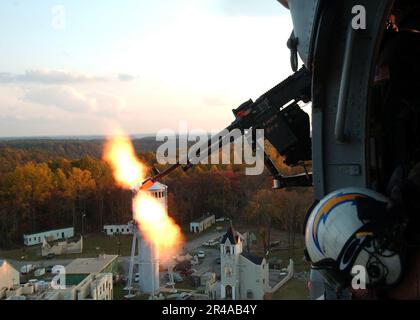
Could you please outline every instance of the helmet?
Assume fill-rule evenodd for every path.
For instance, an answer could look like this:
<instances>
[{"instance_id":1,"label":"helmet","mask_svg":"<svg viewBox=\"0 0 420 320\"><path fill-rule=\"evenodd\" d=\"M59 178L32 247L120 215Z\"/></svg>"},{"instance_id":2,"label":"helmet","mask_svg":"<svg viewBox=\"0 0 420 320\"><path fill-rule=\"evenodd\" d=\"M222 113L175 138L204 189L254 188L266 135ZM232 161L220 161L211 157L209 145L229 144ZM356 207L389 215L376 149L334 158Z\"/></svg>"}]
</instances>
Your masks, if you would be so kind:
<instances>
[{"instance_id":1,"label":"helmet","mask_svg":"<svg viewBox=\"0 0 420 320\"><path fill-rule=\"evenodd\" d=\"M353 266L360 266L364 267L366 277L365 282L366 286L372 288L383 288L397 284L401 276L402 262L400 254L401 247L396 239L402 239L394 234L395 225L389 212L390 202L386 197L374 191L363 188L344 188L333 192L322 199L308 214L305 233L306 252L314 267L320 270L324 276L325 280L336 287L345 288L350 286Z\"/></svg>"}]
</instances>

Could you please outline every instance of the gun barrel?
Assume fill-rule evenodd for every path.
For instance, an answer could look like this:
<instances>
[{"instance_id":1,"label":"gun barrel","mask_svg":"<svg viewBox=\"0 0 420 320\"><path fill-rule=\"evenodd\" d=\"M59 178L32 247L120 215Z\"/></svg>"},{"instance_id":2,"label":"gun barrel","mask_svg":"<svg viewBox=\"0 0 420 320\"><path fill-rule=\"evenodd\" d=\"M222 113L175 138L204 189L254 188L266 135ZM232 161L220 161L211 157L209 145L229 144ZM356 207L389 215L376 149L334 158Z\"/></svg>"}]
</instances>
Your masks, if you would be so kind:
<instances>
[{"instance_id":1,"label":"gun barrel","mask_svg":"<svg viewBox=\"0 0 420 320\"><path fill-rule=\"evenodd\" d=\"M189 152L175 164L169 167L165 170L143 181L135 190L146 190L157 181L163 178L182 165L184 170L187 170L195 164L199 162L224 146L225 144L230 143L230 138L226 139L230 132L235 129L246 130L250 128L258 128L262 122L272 118L279 110L283 106L292 100L301 100L306 101L310 98L311 80L310 74L304 67L265 93L255 101L249 100L240 105L237 109L233 110L236 119L226 128L210 138L198 148L201 154L192 156ZM278 174L278 170L265 153L265 163L268 169L273 176ZM194 162L189 160L194 158Z\"/></svg>"}]
</instances>

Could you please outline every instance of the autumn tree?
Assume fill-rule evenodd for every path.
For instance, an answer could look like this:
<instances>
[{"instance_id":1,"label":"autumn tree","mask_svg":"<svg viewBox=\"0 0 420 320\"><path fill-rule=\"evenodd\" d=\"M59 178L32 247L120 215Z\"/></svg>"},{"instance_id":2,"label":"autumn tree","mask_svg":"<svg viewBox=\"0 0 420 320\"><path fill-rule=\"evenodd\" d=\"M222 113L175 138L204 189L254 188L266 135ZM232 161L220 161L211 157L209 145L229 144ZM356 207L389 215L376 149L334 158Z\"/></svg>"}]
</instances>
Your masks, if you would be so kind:
<instances>
[{"instance_id":1,"label":"autumn tree","mask_svg":"<svg viewBox=\"0 0 420 320\"><path fill-rule=\"evenodd\" d=\"M283 204L277 194L278 191L272 190L262 189L255 193L255 194L249 202L248 206L245 212L247 218L249 222L254 223L258 228L265 254L268 252L270 247L271 231L275 221L277 220L280 214L283 209Z\"/></svg>"},{"instance_id":2,"label":"autumn tree","mask_svg":"<svg viewBox=\"0 0 420 320\"><path fill-rule=\"evenodd\" d=\"M11 173L7 176L8 194L16 206L17 209L23 213L22 219L28 222L28 229L34 232L37 228L37 210L42 203L50 197L53 186L53 175L48 165L44 163L40 164L34 164L32 161L22 166L19 166Z\"/></svg>"},{"instance_id":3,"label":"autumn tree","mask_svg":"<svg viewBox=\"0 0 420 320\"><path fill-rule=\"evenodd\" d=\"M296 238L296 234L302 234L306 213L313 200L312 188L294 188L294 190L284 190L279 193L279 195L283 204L283 209L278 217L279 224L281 229L287 232L288 246L291 255L295 254L294 253Z\"/></svg>"},{"instance_id":4,"label":"autumn tree","mask_svg":"<svg viewBox=\"0 0 420 320\"><path fill-rule=\"evenodd\" d=\"M87 170L83 170L74 166L71 171L67 175L61 168L56 171L57 186L61 193L62 197L68 200L71 204L71 210L72 214L73 226L75 229L78 220L76 214L77 213L82 216L86 211L86 199L89 194L96 189L96 183L92 176L91 172Z\"/></svg>"}]
</instances>

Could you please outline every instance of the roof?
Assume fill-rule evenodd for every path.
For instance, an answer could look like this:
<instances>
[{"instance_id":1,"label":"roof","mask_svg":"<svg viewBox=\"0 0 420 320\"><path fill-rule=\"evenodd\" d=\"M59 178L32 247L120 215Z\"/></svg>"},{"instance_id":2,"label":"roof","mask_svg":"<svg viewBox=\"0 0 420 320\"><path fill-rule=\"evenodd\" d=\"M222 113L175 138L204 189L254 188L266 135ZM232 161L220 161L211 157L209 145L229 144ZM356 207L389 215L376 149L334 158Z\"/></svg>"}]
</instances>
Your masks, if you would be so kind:
<instances>
[{"instance_id":1,"label":"roof","mask_svg":"<svg viewBox=\"0 0 420 320\"><path fill-rule=\"evenodd\" d=\"M116 255L102 255L97 258L78 258L74 260L66 266L66 274L84 274L97 273L101 272L111 263L119 256Z\"/></svg>"},{"instance_id":2,"label":"roof","mask_svg":"<svg viewBox=\"0 0 420 320\"><path fill-rule=\"evenodd\" d=\"M13 262L9 260L5 259L0 259L0 267L2 267L4 263L5 264L6 264L10 266L17 271L19 270L18 265Z\"/></svg>"},{"instance_id":3,"label":"roof","mask_svg":"<svg viewBox=\"0 0 420 320\"><path fill-rule=\"evenodd\" d=\"M235 229L234 229L232 225L230 225L227 231L223 236L221 243L223 244L225 243L228 238L230 242L232 244L237 244L239 239L239 236Z\"/></svg>"},{"instance_id":4,"label":"roof","mask_svg":"<svg viewBox=\"0 0 420 320\"><path fill-rule=\"evenodd\" d=\"M189 223L200 223L210 218L215 218L215 215L213 214L206 214L208 215L204 215L200 218L192 221Z\"/></svg>"},{"instance_id":5,"label":"roof","mask_svg":"<svg viewBox=\"0 0 420 320\"><path fill-rule=\"evenodd\" d=\"M74 230L74 228L72 227L64 227L62 228L53 229L42 231L41 231L29 234L24 234L23 237L29 237L40 234L47 233L57 232L59 231L61 232L66 230L70 230L70 229Z\"/></svg>"},{"instance_id":6,"label":"roof","mask_svg":"<svg viewBox=\"0 0 420 320\"><path fill-rule=\"evenodd\" d=\"M88 277L88 274L68 274L65 279L66 285L67 286L79 285L82 281Z\"/></svg>"},{"instance_id":7,"label":"roof","mask_svg":"<svg viewBox=\"0 0 420 320\"><path fill-rule=\"evenodd\" d=\"M246 253L242 252L241 255L242 256L253 263L257 265L261 265L264 259L263 257L254 256L248 253Z\"/></svg>"},{"instance_id":8,"label":"roof","mask_svg":"<svg viewBox=\"0 0 420 320\"><path fill-rule=\"evenodd\" d=\"M151 191L157 191L164 190L168 187L167 186L157 181L148 189L146 190Z\"/></svg>"}]
</instances>

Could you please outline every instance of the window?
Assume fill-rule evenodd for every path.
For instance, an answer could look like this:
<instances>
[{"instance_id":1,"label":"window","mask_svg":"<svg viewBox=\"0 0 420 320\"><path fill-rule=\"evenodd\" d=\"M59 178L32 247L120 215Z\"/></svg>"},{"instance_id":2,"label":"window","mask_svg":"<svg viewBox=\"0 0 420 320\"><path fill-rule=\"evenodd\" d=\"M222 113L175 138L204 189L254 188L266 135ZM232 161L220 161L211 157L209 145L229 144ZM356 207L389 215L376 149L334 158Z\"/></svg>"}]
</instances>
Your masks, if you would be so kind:
<instances>
[{"instance_id":1,"label":"window","mask_svg":"<svg viewBox=\"0 0 420 320\"><path fill-rule=\"evenodd\" d=\"M65 236L64 232L62 232L62 238L66 237Z\"/></svg>"},{"instance_id":2,"label":"window","mask_svg":"<svg viewBox=\"0 0 420 320\"><path fill-rule=\"evenodd\" d=\"M230 246L226 246L225 249L225 254L230 255L231 254L231 250Z\"/></svg>"},{"instance_id":3,"label":"window","mask_svg":"<svg viewBox=\"0 0 420 320\"><path fill-rule=\"evenodd\" d=\"M232 267L228 266L226 266L225 269L225 276L228 278L232 277Z\"/></svg>"},{"instance_id":4,"label":"window","mask_svg":"<svg viewBox=\"0 0 420 320\"><path fill-rule=\"evenodd\" d=\"M117 234L119 232L119 228L117 228L116 230Z\"/></svg>"},{"instance_id":5,"label":"window","mask_svg":"<svg viewBox=\"0 0 420 320\"><path fill-rule=\"evenodd\" d=\"M113 233L113 229L111 227L110 232Z\"/></svg>"},{"instance_id":6,"label":"window","mask_svg":"<svg viewBox=\"0 0 420 320\"><path fill-rule=\"evenodd\" d=\"M247 293L247 299L253 299L254 298L252 290L248 290Z\"/></svg>"}]
</instances>

